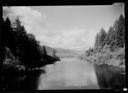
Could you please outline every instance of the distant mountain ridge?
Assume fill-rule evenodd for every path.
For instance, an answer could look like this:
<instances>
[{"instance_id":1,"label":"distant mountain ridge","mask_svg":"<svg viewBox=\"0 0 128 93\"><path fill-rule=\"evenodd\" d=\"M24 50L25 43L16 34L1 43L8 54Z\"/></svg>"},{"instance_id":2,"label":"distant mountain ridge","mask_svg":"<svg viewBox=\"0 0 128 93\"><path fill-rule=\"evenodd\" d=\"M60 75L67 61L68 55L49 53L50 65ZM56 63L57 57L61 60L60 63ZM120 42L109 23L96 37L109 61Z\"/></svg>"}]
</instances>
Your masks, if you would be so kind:
<instances>
[{"instance_id":1,"label":"distant mountain ridge","mask_svg":"<svg viewBox=\"0 0 128 93\"><path fill-rule=\"evenodd\" d=\"M48 54L49 55L53 56L53 51L56 51L56 55L61 58L65 58L66 56L66 58L71 57L77 57L81 55L81 53L82 55L84 51L75 50L69 49L56 48L48 47L50 46L45 46L46 50Z\"/></svg>"}]
</instances>

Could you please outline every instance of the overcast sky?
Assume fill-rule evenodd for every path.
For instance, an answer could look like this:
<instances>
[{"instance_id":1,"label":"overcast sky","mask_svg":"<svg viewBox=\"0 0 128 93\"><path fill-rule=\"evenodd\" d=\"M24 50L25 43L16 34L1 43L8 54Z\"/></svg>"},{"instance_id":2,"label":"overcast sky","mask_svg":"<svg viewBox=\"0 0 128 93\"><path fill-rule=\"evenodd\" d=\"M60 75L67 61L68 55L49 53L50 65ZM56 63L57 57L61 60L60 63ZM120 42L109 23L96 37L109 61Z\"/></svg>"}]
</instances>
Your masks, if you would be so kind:
<instances>
[{"instance_id":1,"label":"overcast sky","mask_svg":"<svg viewBox=\"0 0 128 93\"><path fill-rule=\"evenodd\" d=\"M73 6L25 6L9 7L4 7L3 10L3 16L9 16L10 18L14 17L19 16L21 21L24 25L28 33L33 33L35 36L37 40L39 40L41 45L47 45L53 47L63 48L67 48L81 50L85 50L94 45L95 37L97 32L99 32L101 28L104 28L107 32L109 28L109 27L113 25L114 21L122 14L124 15L124 4L122 3L115 3L112 5L97 5Z\"/></svg>"}]
</instances>

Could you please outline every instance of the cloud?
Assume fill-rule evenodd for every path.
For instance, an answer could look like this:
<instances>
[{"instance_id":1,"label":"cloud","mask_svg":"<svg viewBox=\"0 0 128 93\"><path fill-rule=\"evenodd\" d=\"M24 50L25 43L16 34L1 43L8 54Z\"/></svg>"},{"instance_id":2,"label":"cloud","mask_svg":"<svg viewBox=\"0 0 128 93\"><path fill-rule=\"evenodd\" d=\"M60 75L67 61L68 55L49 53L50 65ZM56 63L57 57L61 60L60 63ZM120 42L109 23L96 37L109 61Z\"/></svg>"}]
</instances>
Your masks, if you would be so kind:
<instances>
[{"instance_id":1,"label":"cloud","mask_svg":"<svg viewBox=\"0 0 128 93\"><path fill-rule=\"evenodd\" d=\"M44 20L46 17L46 15L41 13L36 10L34 10L28 7L24 6L20 7L19 6L17 7L3 7L3 16L6 17L8 16L11 20L16 19L14 18L19 17L21 21L25 27L27 32L32 33L37 35L41 33L39 33L40 31L41 30L46 30L44 29L46 25L45 26Z\"/></svg>"},{"instance_id":2,"label":"cloud","mask_svg":"<svg viewBox=\"0 0 128 93\"><path fill-rule=\"evenodd\" d=\"M50 41L52 42L47 42L47 44L53 47L67 48L68 50L68 48L72 49L83 50L88 49L88 47L92 46L94 43L94 38L96 34L96 31L95 30L91 30L77 29L74 29L70 30L62 30L60 34L56 35L53 36L48 38L48 37L43 38L42 36L42 40Z\"/></svg>"},{"instance_id":3,"label":"cloud","mask_svg":"<svg viewBox=\"0 0 128 93\"><path fill-rule=\"evenodd\" d=\"M86 49L94 44L94 38L96 34L96 31L92 29L76 29L60 30L55 30L50 28L50 26L53 24L48 25L47 20L45 20L47 17L45 13L40 12L36 10L34 10L29 7L23 6L25 7L21 7L17 6L19 7L4 7L3 10L3 16L5 17L9 16L12 20L18 16L25 27L27 32L30 33L34 34L37 40L39 40L42 45L47 45L52 47L65 48L76 49L80 50L81 49L85 50Z\"/></svg>"}]
</instances>

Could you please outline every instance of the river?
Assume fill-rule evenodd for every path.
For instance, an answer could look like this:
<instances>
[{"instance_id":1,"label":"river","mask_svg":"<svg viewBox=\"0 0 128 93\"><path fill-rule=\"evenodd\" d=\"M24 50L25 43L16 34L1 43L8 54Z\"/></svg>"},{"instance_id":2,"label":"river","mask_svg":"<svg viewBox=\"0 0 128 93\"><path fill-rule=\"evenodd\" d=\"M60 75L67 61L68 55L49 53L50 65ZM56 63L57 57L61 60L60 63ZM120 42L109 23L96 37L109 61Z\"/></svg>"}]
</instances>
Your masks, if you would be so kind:
<instances>
[{"instance_id":1,"label":"river","mask_svg":"<svg viewBox=\"0 0 128 93\"><path fill-rule=\"evenodd\" d=\"M99 87L97 79L95 72L94 65L90 63L85 61L84 59L84 61L77 58L64 58L62 59L60 60L62 61L58 61L54 64L51 64L44 67L41 69L45 69L46 73L44 74L42 73L39 77L38 79L37 90L53 90L60 89L58 90L65 89L99 89Z\"/></svg>"}]
</instances>

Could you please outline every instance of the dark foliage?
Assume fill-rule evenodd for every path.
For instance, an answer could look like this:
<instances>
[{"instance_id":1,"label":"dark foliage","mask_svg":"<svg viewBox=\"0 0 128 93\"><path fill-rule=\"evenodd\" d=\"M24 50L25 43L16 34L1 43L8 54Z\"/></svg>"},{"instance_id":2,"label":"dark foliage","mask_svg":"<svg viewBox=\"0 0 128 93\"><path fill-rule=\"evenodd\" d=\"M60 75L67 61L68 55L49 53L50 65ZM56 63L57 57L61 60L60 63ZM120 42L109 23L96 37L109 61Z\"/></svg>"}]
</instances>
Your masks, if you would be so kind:
<instances>
[{"instance_id":1,"label":"dark foliage","mask_svg":"<svg viewBox=\"0 0 128 93\"><path fill-rule=\"evenodd\" d=\"M60 61L60 59L57 55L56 57L55 50L53 50L53 55L52 56L48 55L47 51L45 46L44 45L41 49L41 50L43 54L43 59L48 61L48 64L52 64L56 61ZM52 58L51 59L51 57L52 57Z\"/></svg>"},{"instance_id":2,"label":"dark foliage","mask_svg":"<svg viewBox=\"0 0 128 93\"><path fill-rule=\"evenodd\" d=\"M125 17L124 19L123 15L120 15L119 19L115 21L114 25L109 28L108 32L107 32L102 28L99 33L97 33L95 40L94 48L90 48L89 50L86 50L86 56L98 55L97 54L99 53L100 54L104 52L104 53L108 51L110 51L112 54L115 50L116 51L122 48L122 50L125 46Z\"/></svg>"},{"instance_id":3,"label":"dark foliage","mask_svg":"<svg viewBox=\"0 0 128 93\"><path fill-rule=\"evenodd\" d=\"M88 48L90 49L85 51L87 57L88 56L89 56L93 54L94 50L93 48Z\"/></svg>"},{"instance_id":4,"label":"dark foliage","mask_svg":"<svg viewBox=\"0 0 128 93\"><path fill-rule=\"evenodd\" d=\"M100 51L103 46L104 46L106 42L105 39L107 35L105 30L103 28L99 31L101 32L97 34L95 43L94 48L95 46L95 50Z\"/></svg>"},{"instance_id":5,"label":"dark foliage","mask_svg":"<svg viewBox=\"0 0 128 93\"><path fill-rule=\"evenodd\" d=\"M95 42L94 48L96 51L100 49L103 49L103 46L108 45L110 46L111 51L113 51L117 50L117 49L125 46L125 19L121 14L119 18L119 19L115 21L115 24L111 27L109 29L107 34L103 28L102 28L100 32L100 33L97 34Z\"/></svg>"},{"instance_id":6,"label":"dark foliage","mask_svg":"<svg viewBox=\"0 0 128 93\"><path fill-rule=\"evenodd\" d=\"M95 70L97 77L100 88L104 89L108 88L111 89L122 90L125 86L126 88L125 80L126 76L125 71L125 18L121 15L118 20L115 21L114 25L109 28L108 32L105 32L102 28L100 32L96 36L94 47L95 48L89 48L89 50L86 50L86 56L85 60L87 60L96 64L95 66Z\"/></svg>"},{"instance_id":7,"label":"dark foliage","mask_svg":"<svg viewBox=\"0 0 128 93\"><path fill-rule=\"evenodd\" d=\"M33 71L35 71L36 70L29 71L32 69L41 67L48 64L52 64L58 60L59 60L58 58L48 55L46 49L45 51L45 47L42 53L41 47L43 47L38 43L40 42L36 40L34 35L32 34L27 33L24 27L21 23L19 19L16 19L12 25L12 23L9 18L6 18L5 21L2 17L2 28L3 28L1 32L2 34L2 39L0 39L4 42L2 42L4 51L3 52L4 57L3 58L2 76L2 88L5 90L9 90L22 89L20 88L27 89L33 89L33 87L35 84L36 83L31 83L32 81L34 82L34 80L39 74ZM25 84L29 84L31 85L27 85L25 88ZM30 86L30 88L27 88L27 86ZM24 86L21 86L22 85Z\"/></svg>"},{"instance_id":8,"label":"dark foliage","mask_svg":"<svg viewBox=\"0 0 128 93\"><path fill-rule=\"evenodd\" d=\"M44 47L43 50L43 54L41 50L40 51L41 45L40 47L39 42L36 40L34 35L32 34L27 34L25 30L24 26L22 26L20 21L18 20L20 19L16 19L15 24L14 22L12 26L11 23L9 19L8 17L3 23L3 27L4 29L2 34L4 43L5 44L4 46L9 48L12 52L14 56L19 57L19 59L22 63L23 64L27 67L33 67L31 68L36 67L42 66L46 64L48 63L46 63L41 61L41 59L45 60L46 61L52 60L56 61L58 60L53 57L48 55L47 56L47 52Z\"/></svg>"}]
</instances>

